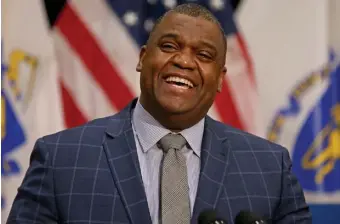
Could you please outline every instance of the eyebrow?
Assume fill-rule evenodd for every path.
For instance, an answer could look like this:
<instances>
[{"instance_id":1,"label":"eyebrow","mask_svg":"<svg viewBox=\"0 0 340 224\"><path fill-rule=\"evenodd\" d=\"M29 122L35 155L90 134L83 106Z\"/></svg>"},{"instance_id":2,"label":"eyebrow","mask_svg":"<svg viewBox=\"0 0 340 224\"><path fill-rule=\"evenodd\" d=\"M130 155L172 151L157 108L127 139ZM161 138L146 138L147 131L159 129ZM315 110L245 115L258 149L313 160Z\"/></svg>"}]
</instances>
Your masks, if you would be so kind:
<instances>
[{"instance_id":1,"label":"eyebrow","mask_svg":"<svg viewBox=\"0 0 340 224\"><path fill-rule=\"evenodd\" d=\"M166 33L162 35L161 35L159 39L169 38L178 39L179 37L179 35L178 34L173 32L168 32L170 33Z\"/></svg>"},{"instance_id":2,"label":"eyebrow","mask_svg":"<svg viewBox=\"0 0 340 224\"><path fill-rule=\"evenodd\" d=\"M170 33L166 33L160 36L159 40L161 40L167 38L179 39L179 35L177 33L173 32L168 32ZM213 50L217 53L218 51L217 52L217 47L211 42L209 41L201 40L200 39L199 44L201 44Z\"/></svg>"}]
</instances>

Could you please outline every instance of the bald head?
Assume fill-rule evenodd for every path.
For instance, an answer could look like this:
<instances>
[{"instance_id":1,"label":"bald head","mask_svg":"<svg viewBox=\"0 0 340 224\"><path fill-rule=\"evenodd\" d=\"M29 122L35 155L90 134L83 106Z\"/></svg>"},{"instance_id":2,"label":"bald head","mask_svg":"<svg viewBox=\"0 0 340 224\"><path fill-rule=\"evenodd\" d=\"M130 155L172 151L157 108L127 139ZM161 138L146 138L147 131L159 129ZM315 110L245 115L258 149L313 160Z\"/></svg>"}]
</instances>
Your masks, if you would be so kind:
<instances>
[{"instance_id":1,"label":"bald head","mask_svg":"<svg viewBox=\"0 0 340 224\"><path fill-rule=\"evenodd\" d=\"M177 13L193 17L198 17L213 23L217 25L219 28L221 32L221 36L223 40L224 48L224 54L226 54L227 49L227 45L224 31L216 17L206 8L200 5L193 3L185 3L187 4L182 4L175 7L175 8L168 11L162 16L157 20L153 28L150 33L147 43L148 46L149 42L158 26L165 17L171 13Z\"/></svg>"}]
</instances>

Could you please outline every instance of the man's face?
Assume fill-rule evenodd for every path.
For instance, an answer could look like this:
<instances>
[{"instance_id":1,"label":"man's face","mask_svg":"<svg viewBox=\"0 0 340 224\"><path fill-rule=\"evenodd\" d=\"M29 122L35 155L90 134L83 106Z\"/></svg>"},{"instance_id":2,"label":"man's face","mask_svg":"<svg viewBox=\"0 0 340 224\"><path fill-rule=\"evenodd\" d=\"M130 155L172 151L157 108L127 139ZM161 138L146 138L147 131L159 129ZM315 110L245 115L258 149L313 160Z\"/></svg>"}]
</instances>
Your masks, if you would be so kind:
<instances>
[{"instance_id":1,"label":"man's face","mask_svg":"<svg viewBox=\"0 0 340 224\"><path fill-rule=\"evenodd\" d=\"M189 116L200 116L207 113L213 102L217 91L221 88L222 80L226 72L224 65L224 52L223 37L219 28L216 24L199 17L196 18L177 13L168 13L157 26L147 46L142 48L140 55L140 60L137 66L137 71L141 71L141 98L142 104L156 105L160 108L168 113L175 114L186 114Z\"/></svg>"}]
</instances>

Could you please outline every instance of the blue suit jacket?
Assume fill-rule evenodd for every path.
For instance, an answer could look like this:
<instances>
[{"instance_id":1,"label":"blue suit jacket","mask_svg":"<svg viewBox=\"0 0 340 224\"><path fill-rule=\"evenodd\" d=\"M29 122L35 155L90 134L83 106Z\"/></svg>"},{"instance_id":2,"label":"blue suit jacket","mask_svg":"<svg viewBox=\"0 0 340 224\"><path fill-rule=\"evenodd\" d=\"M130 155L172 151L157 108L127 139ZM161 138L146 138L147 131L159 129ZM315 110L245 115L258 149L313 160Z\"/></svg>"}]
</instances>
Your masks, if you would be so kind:
<instances>
[{"instance_id":1,"label":"blue suit jacket","mask_svg":"<svg viewBox=\"0 0 340 224\"><path fill-rule=\"evenodd\" d=\"M147 224L151 223L146 197L139 168L134 136L131 124L131 113L135 105L135 100L118 114L110 117L98 119L81 126L44 137L38 140L31 155L29 168L16 197L8 219L8 223L91 223L95 224L114 223L136 223ZM240 210L249 210L268 218L274 223L311 223L311 215L306 204L302 190L296 178L291 171L291 162L287 150L278 145L269 142L260 138L232 128L207 117L205 126L201 157L201 169L197 197L195 202L192 223L196 223L200 212L209 208L216 209L229 223L233 223L236 216Z\"/></svg>"}]
</instances>

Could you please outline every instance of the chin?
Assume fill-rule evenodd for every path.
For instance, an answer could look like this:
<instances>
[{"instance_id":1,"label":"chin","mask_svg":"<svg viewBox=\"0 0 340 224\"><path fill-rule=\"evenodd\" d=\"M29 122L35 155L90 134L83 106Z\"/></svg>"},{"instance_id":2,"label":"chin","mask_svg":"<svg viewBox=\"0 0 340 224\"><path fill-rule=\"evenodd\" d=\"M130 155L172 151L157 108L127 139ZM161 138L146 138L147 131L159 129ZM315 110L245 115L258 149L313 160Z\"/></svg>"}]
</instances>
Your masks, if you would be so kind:
<instances>
[{"instance_id":1,"label":"chin","mask_svg":"<svg viewBox=\"0 0 340 224\"><path fill-rule=\"evenodd\" d=\"M180 114L185 113L192 110L194 106L192 105L188 105L187 102L170 101L168 100L159 100L159 103L161 107L162 107L164 111L173 114Z\"/></svg>"}]
</instances>

